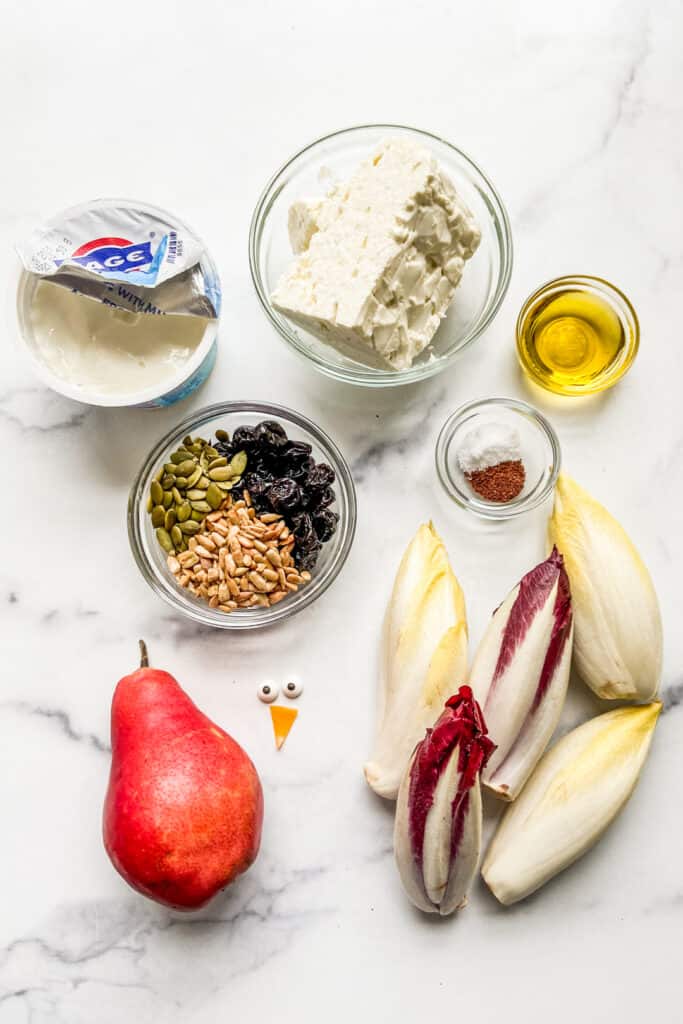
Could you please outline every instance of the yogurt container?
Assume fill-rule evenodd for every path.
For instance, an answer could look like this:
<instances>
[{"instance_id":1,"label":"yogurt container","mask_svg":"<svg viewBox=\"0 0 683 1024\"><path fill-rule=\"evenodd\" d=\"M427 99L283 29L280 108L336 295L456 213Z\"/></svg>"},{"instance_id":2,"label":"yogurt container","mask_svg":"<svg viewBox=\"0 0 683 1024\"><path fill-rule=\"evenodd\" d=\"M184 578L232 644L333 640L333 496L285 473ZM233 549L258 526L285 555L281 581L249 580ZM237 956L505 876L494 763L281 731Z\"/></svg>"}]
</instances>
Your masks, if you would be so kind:
<instances>
[{"instance_id":1,"label":"yogurt container","mask_svg":"<svg viewBox=\"0 0 683 1024\"><path fill-rule=\"evenodd\" d=\"M115 199L101 199L66 210L33 232L17 249L22 264L17 291L17 315L21 336L38 375L50 388L70 398L96 406L162 407L186 397L207 379L215 363L222 290L216 266L199 238L175 216L145 203Z\"/></svg>"}]
</instances>

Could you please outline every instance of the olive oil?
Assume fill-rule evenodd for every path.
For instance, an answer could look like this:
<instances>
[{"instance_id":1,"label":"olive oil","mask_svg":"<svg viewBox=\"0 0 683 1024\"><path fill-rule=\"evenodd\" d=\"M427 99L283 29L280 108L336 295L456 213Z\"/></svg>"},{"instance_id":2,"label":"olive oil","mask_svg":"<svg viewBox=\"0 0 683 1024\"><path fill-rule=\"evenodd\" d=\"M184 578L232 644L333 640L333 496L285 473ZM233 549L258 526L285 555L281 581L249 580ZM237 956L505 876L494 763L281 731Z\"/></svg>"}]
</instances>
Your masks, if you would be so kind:
<instances>
[{"instance_id":1,"label":"olive oil","mask_svg":"<svg viewBox=\"0 0 683 1024\"><path fill-rule=\"evenodd\" d=\"M540 385L558 394L580 394L600 390L615 382L629 366L637 347L637 322L631 307L627 304L633 320L620 316L615 305L594 290L577 287L578 279L568 279L565 287L558 281L544 288L529 300L520 314L517 340L520 362L527 373ZM623 303L628 301L618 292Z\"/></svg>"}]
</instances>

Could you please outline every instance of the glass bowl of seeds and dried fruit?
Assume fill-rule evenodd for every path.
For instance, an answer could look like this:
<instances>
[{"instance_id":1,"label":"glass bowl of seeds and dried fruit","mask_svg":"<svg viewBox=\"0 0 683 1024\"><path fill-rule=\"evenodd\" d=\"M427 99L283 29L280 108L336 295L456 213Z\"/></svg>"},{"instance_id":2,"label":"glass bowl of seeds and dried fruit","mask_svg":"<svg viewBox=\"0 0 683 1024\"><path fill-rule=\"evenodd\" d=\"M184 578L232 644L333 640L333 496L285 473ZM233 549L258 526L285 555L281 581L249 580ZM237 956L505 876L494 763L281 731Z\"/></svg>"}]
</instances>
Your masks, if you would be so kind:
<instances>
[{"instance_id":1,"label":"glass bowl of seeds and dried fruit","mask_svg":"<svg viewBox=\"0 0 683 1024\"><path fill-rule=\"evenodd\" d=\"M318 426L296 412L263 402L238 401L213 405L190 415L154 446L133 483L128 506L128 531L133 555L148 586L176 610L203 624L226 629L260 628L295 614L320 597L334 581L348 556L356 526L356 497L350 470L336 445Z\"/></svg>"}]
</instances>

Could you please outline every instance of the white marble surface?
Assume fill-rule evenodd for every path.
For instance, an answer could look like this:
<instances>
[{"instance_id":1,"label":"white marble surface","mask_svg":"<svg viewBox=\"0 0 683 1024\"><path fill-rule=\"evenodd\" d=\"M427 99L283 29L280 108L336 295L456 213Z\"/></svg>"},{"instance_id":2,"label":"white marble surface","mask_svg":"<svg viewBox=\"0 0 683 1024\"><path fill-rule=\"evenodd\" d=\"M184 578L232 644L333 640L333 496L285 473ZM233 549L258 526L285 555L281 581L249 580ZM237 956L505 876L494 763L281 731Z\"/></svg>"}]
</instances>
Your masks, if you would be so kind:
<instances>
[{"instance_id":1,"label":"white marble surface","mask_svg":"<svg viewBox=\"0 0 683 1024\"><path fill-rule=\"evenodd\" d=\"M3 490L1 760L3 902L0 917L0 1024L214 1024L217 1020L318 1022L446 1020L540 1022L678 1020L683 841L677 782L683 776L681 538L683 419L680 327L682 15L681 2L465 3L314 2L71 3L3 5L0 13L2 182L0 266L6 302L0 409ZM544 278L575 271L602 274L624 286L642 316L642 349L633 371L614 392L592 401L557 401L533 394L560 434L567 468L621 517L651 567L661 599L666 635L663 715L644 777L630 805L597 849L534 898L504 912L480 885L459 920L424 920L403 899L392 863L390 811L366 790L359 770L370 743L378 628L392 573L405 543L421 519L435 518L467 594L473 643L495 603L542 552L545 511L512 526L475 524L449 504L436 481L432 450L442 420L463 400L492 394L531 395L515 367L512 326L522 298ZM245 245L252 206L271 171L301 144L335 127L383 118L440 131L478 159L499 187L511 214L517 258L508 297L488 334L451 371L423 386L381 394L328 383L288 354L261 314L249 277ZM129 554L123 518L130 478L153 441L194 407L237 396L272 399L299 409L330 430L352 462L361 515L356 542L343 575L324 600L281 629L237 637L203 631L171 614L144 585ZM226 300L218 365L207 386L187 402L164 412L97 411L65 401L40 386L12 342L13 242L21 227L70 204L101 194L135 195L176 211L199 229L219 262ZM194 919L173 915L132 893L111 868L100 841L100 810L108 771L108 713L113 685L133 665L138 635L147 637L155 663L174 672L202 707L247 747L264 778L267 812L261 857L241 883ZM306 681L299 719L283 754L274 753L268 713L254 698L257 682L292 671ZM596 702L574 681L564 727L596 711Z\"/></svg>"}]
</instances>

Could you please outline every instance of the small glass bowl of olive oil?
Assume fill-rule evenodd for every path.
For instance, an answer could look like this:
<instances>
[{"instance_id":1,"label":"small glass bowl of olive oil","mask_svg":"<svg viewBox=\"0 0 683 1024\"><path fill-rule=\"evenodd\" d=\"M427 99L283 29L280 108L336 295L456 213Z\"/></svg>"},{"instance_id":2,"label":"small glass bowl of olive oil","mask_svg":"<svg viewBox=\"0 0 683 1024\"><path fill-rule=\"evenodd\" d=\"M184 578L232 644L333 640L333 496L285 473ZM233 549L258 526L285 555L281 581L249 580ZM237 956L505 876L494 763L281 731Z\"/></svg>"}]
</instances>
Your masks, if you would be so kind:
<instances>
[{"instance_id":1,"label":"small glass bowl of olive oil","mask_svg":"<svg viewBox=\"0 0 683 1024\"><path fill-rule=\"evenodd\" d=\"M608 281L595 277L577 275L558 278L543 285L526 300L520 312L516 329L518 357L523 369L532 380L544 388L560 395L586 395L607 389L620 380L630 367L638 351L640 334L637 316L627 297Z\"/></svg>"}]
</instances>

